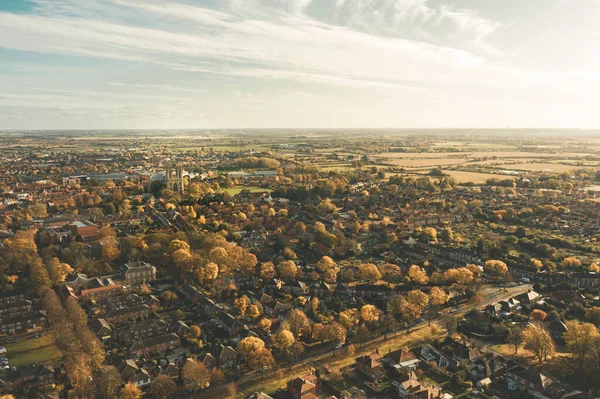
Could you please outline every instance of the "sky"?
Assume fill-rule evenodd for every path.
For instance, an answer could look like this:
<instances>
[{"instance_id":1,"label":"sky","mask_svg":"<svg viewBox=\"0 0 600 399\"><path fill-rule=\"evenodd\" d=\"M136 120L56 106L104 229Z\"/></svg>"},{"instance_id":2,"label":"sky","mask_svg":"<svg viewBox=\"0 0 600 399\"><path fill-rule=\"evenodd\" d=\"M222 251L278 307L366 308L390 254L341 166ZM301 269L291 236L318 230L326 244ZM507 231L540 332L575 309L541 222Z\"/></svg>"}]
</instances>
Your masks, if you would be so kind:
<instances>
[{"instance_id":1,"label":"sky","mask_svg":"<svg viewBox=\"0 0 600 399\"><path fill-rule=\"evenodd\" d=\"M0 129L187 129L242 128L484 128L600 128L600 0L123 0L0 0Z\"/></svg>"}]
</instances>

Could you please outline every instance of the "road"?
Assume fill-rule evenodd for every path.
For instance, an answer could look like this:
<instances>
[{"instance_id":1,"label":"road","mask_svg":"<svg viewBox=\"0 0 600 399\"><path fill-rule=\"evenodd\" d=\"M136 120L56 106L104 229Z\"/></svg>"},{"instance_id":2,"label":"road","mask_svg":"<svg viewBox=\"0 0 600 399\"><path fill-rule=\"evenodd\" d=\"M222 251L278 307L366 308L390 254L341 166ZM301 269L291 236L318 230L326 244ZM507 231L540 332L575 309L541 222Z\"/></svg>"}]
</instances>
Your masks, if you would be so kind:
<instances>
[{"instance_id":1,"label":"road","mask_svg":"<svg viewBox=\"0 0 600 399\"><path fill-rule=\"evenodd\" d=\"M325 365L330 358L331 351L331 347L325 345L304 353L304 357L299 361L271 370L263 375L257 372L244 375L236 382L238 389L238 393L252 394L246 390L256 384L261 379L275 376L277 374L280 376L282 384L288 381L292 375L297 375L300 371L309 367L321 367ZM494 303L505 300L517 295L527 292L532 289L532 284L523 284L512 287L507 287L505 291L501 286L495 285L489 285L484 287L480 292L484 295L485 299L479 304L466 303L456 307L456 315L462 315L476 308L482 308ZM360 342L360 346L367 348L383 339L383 334L366 341ZM411 332L428 326L428 321L424 321L411 327ZM198 395L198 398L212 398L211 389ZM432 319L432 323L438 320L440 316ZM355 339L353 344L359 345L359 342ZM408 334L405 330L400 336Z\"/></svg>"}]
</instances>

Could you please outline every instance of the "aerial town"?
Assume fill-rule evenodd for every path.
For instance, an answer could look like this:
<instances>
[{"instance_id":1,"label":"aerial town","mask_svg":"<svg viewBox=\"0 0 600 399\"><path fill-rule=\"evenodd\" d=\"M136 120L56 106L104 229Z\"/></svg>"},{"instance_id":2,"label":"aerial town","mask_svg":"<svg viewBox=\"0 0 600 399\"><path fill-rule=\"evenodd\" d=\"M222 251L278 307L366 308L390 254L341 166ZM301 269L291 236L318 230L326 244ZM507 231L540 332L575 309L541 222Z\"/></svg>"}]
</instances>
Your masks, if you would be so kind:
<instances>
[{"instance_id":1,"label":"aerial town","mask_svg":"<svg viewBox=\"0 0 600 399\"><path fill-rule=\"evenodd\" d=\"M464 132L336 132L326 131L259 131L139 132L123 138L114 132L4 132L0 137L0 390L0 398L160 399L164 398L345 399L384 398L419 399L484 398L592 399L600 396L600 265L600 140L588 135L565 139L562 133L531 134L483 132L475 138Z\"/></svg>"}]
</instances>

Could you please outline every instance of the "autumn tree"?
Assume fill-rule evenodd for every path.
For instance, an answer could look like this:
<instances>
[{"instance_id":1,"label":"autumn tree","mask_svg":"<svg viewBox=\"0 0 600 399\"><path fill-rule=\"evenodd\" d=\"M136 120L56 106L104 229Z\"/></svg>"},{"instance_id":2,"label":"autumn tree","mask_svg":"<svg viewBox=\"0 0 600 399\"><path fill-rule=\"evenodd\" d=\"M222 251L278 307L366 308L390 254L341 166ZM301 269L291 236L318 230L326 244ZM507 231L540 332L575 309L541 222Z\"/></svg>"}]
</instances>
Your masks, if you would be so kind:
<instances>
[{"instance_id":1,"label":"autumn tree","mask_svg":"<svg viewBox=\"0 0 600 399\"><path fill-rule=\"evenodd\" d=\"M545 320L547 316L546 312L543 311L539 309L534 309L531 313L530 318L531 316L531 320L539 322L541 322Z\"/></svg>"},{"instance_id":2,"label":"autumn tree","mask_svg":"<svg viewBox=\"0 0 600 399\"><path fill-rule=\"evenodd\" d=\"M514 326L509 332L506 339L509 344L513 345L514 349L514 354L518 354L517 353L520 346L523 342L523 327L519 326Z\"/></svg>"},{"instance_id":3,"label":"autumn tree","mask_svg":"<svg viewBox=\"0 0 600 399\"><path fill-rule=\"evenodd\" d=\"M339 313L339 322L348 330L352 329L353 328L359 323L359 318L358 311L355 309L347 309Z\"/></svg>"},{"instance_id":4,"label":"autumn tree","mask_svg":"<svg viewBox=\"0 0 600 399\"><path fill-rule=\"evenodd\" d=\"M249 316L253 319L257 319L261 314L261 312L258 305L254 304L249 306L247 312Z\"/></svg>"},{"instance_id":5,"label":"autumn tree","mask_svg":"<svg viewBox=\"0 0 600 399\"><path fill-rule=\"evenodd\" d=\"M537 358L539 363L546 360L551 355L555 352L555 344L550 334L546 328L538 324L533 324L524 329L522 334L523 338L524 348L529 350L534 353Z\"/></svg>"},{"instance_id":6,"label":"autumn tree","mask_svg":"<svg viewBox=\"0 0 600 399\"><path fill-rule=\"evenodd\" d=\"M341 323L335 322L331 322L326 326L327 334L327 338L334 340L338 344L344 344L346 340L347 334L347 330Z\"/></svg>"},{"instance_id":7,"label":"autumn tree","mask_svg":"<svg viewBox=\"0 0 600 399\"><path fill-rule=\"evenodd\" d=\"M419 310L421 313L427 304L428 304L429 298L427 295L420 290L412 290L407 293L406 300L407 300L409 304L416 306Z\"/></svg>"},{"instance_id":8,"label":"autumn tree","mask_svg":"<svg viewBox=\"0 0 600 399\"><path fill-rule=\"evenodd\" d=\"M266 318L264 318L260 320L259 324L261 328L265 333L269 333L272 323L270 319Z\"/></svg>"},{"instance_id":9,"label":"autumn tree","mask_svg":"<svg viewBox=\"0 0 600 399\"><path fill-rule=\"evenodd\" d=\"M310 323L306 315L302 310L298 309L294 309L291 313L288 320L290 328L290 332L291 330L297 338L304 333L308 332L310 327Z\"/></svg>"},{"instance_id":10,"label":"autumn tree","mask_svg":"<svg viewBox=\"0 0 600 399\"><path fill-rule=\"evenodd\" d=\"M424 285L428 283L429 279L426 272L420 267L416 265L413 265L409 267L407 274L411 281L412 283L420 285Z\"/></svg>"},{"instance_id":11,"label":"autumn tree","mask_svg":"<svg viewBox=\"0 0 600 399\"><path fill-rule=\"evenodd\" d=\"M60 262L58 258L54 257L46 262L46 268L49 276L53 284L57 285L65 281L66 277L74 271L69 264Z\"/></svg>"},{"instance_id":12,"label":"autumn tree","mask_svg":"<svg viewBox=\"0 0 600 399\"><path fill-rule=\"evenodd\" d=\"M418 319L421 317L421 309L416 304L412 303L405 299L403 299L402 304L400 308L400 315L402 319L406 324L408 330L410 330L410 326Z\"/></svg>"},{"instance_id":13,"label":"autumn tree","mask_svg":"<svg viewBox=\"0 0 600 399\"><path fill-rule=\"evenodd\" d=\"M580 260L575 257L566 257L561 261L560 265L561 269L573 269L581 267L582 263Z\"/></svg>"},{"instance_id":14,"label":"autumn tree","mask_svg":"<svg viewBox=\"0 0 600 399\"><path fill-rule=\"evenodd\" d=\"M593 369L596 362L594 358L599 353L600 334L596 326L590 323L580 323L576 321L566 321L567 330L564 334L564 339L567 346L572 353L574 358L577 362L578 366L580 370L586 372L586 370Z\"/></svg>"},{"instance_id":15,"label":"autumn tree","mask_svg":"<svg viewBox=\"0 0 600 399\"><path fill-rule=\"evenodd\" d=\"M296 276L298 269L295 263L290 260L285 261L281 262L277 265L277 271L280 278L285 281L289 281L293 280Z\"/></svg>"},{"instance_id":16,"label":"autumn tree","mask_svg":"<svg viewBox=\"0 0 600 399\"><path fill-rule=\"evenodd\" d=\"M430 291L429 298L429 311L428 313L429 325L431 325L431 319L436 316L442 306L448 302L449 296L442 288L438 287L433 287Z\"/></svg>"},{"instance_id":17,"label":"autumn tree","mask_svg":"<svg viewBox=\"0 0 600 399\"><path fill-rule=\"evenodd\" d=\"M503 262L499 260L489 260L484 263L484 271L489 274L500 278L504 277L505 273L509 271L507 265Z\"/></svg>"},{"instance_id":18,"label":"autumn tree","mask_svg":"<svg viewBox=\"0 0 600 399\"><path fill-rule=\"evenodd\" d=\"M261 278L266 279L271 279L275 277L276 273L274 264L271 262L262 262L260 266L260 270L259 274Z\"/></svg>"},{"instance_id":19,"label":"autumn tree","mask_svg":"<svg viewBox=\"0 0 600 399\"><path fill-rule=\"evenodd\" d=\"M322 273L323 279L327 282L334 282L337 280L337 276L340 271L340 269L337 264L333 259L328 256L323 256L316 264L317 269Z\"/></svg>"},{"instance_id":20,"label":"autumn tree","mask_svg":"<svg viewBox=\"0 0 600 399\"><path fill-rule=\"evenodd\" d=\"M365 280L371 284L377 281L381 278L381 274L377 266L371 263L368 263L359 265L359 272L361 280Z\"/></svg>"},{"instance_id":21,"label":"autumn tree","mask_svg":"<svg viewBox=\"0 0 600 399\"><path fill-rule=\"evenodd\" d=\"M120 254L119 241L115 238L117 237L109 236L102 239L102 258L108 262L112 262L119 258Z\"/></svg>"},{"instance_id":22,"label":"autumn tree","mask_svg":"<svg viewBox=\"0 0 600 399\"><path fill-rule=\"evenodd\" d=\"M265 346L264 341L255 337L247 337L240 341L238 345L238 351L240 355L249 365L254 370L256 370L271 367L274 365L274 360L270 351Z\"/></svg>"},{"instance_id":23,"label":"autumn tree","mask_svg":"<svg viewBox=\"0 0 600 399\"><path fill-rule=\"evenodd\" d=\"M591 307L585 310L585 316L586 320L592 323L597 326L600 326L600 307Z\"/></svg>"},{"instance_id":24,"label":"autumn tree","mask_svg":"<svg viewBox=\"0 0 600 399\"><path fill-rule=\"evenodd\" d=\"M272 347L282 354L286 354L293 344L295 340L294 334L290 331L286 329L280 329L277 333L272 336Z\"/></svg>"},{"instance_id":25,"label":"autumn tree","mask_svg":"<svg viewBox=\"0 0 600 399\"><path fill-rule=\"evenodd\" d=\"M201 328L197 325L192 325L190 328L190 334L192 337L197 339L200 338L201 334Z\"/></svg>"},{"instance_id":26,"label":"autumn tree","mask_svg":"<svg viewBox=\"0 0 600 399\"><path fill-rule=\"evenodd\" d=\"M235 298L234 303L235 307L239 310L241 317L244 317L249 304L249 302L248 298L244 296L245 297Z\"/></svg>"},{"instance_id":27,"label":"autumn tree","mask_svg":"<svg viewBox=\"0 0 600 399\"><path fill-rule=\"evenodd\" d=\"M165 399L171 397L177 391L177 387L175 383L169 376L165 375L159 375L152 381L149 387L148 392L149 396L153 399Z\"/></svg>"},{"instance_id":28,"label":"autumn tree","mask_svg":"<svg viewBox=\"0 0 600 399\"><path fill-rule=\"evenodd\" d=\"M368 304L362 307L360 311L360 316L363 321L368 324L374 324L379 321L381 313L379 309L376 306Z\"/></svg>"},{"instance_id":29,"label":"autumn tree","mask_svg":"<svg viewBox=\"0 0 600 399\"><path fill-rule=\"evenodd\" d=\"M187 386L191 385L198 389L204 389L210 385L210 374L203 362L199 362L191 359L188 359L183 366L182 377Z\"/></svg>"},{"instance_id":30,"label":"autumn tree","mask_svg":"<svg viewBox=\"0 0 600 399\"><path fill-rule=\"evenodd\" d=\"M456 315L452 314L443 314L440 318L440 323L446 330L449 334L453 334L456 330L458 326L458 318Z\"/></svg>"}]
</instances>

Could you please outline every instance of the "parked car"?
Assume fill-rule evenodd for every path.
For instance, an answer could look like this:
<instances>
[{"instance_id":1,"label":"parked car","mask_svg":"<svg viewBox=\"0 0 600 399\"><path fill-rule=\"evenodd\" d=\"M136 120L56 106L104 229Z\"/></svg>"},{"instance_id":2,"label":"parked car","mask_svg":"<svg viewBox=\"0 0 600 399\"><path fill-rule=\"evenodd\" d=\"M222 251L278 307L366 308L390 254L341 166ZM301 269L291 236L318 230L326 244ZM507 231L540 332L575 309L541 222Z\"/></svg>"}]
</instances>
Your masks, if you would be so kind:
<instances>
[{"instance_id":1,"label":"parked car","mask_svg":"<svg viewBox=\"0 0 600 399\"><path fill-rule=\"evenodd\" d=\"M450 310L449 313L453 314L457 312L457 310L453 308L453 309Z\"/></svg>"},{"instance_id":2,"label":"parked car","mask_svg":"<svg viewBox=\"0 0 600 399\"><path fill-rule=\"evenodd\" d=\"M0 354L2 354L6 353L6 348L4 346L0 346Z\"/></svg>"},{"instance_id":3,"label":"parked car","mask_svg":"<svg viewBox=\"0 0 600 399\"><path fill-rule=\"evenodd\" d=\"M337 344L335 347L335 349L339 349L343 347L343 344Z\"/></svg>"},{"instance_id":4,"label":"parked car","mask_svg":"<svg viewBox=\"0 0 600 399\"><path fill-rule=\"evenodd\" d=\"M324 368L325 372L329 374L329 373L333 372L332 371L329 365L325 365Z\"/></svg>"}]
</instances>

